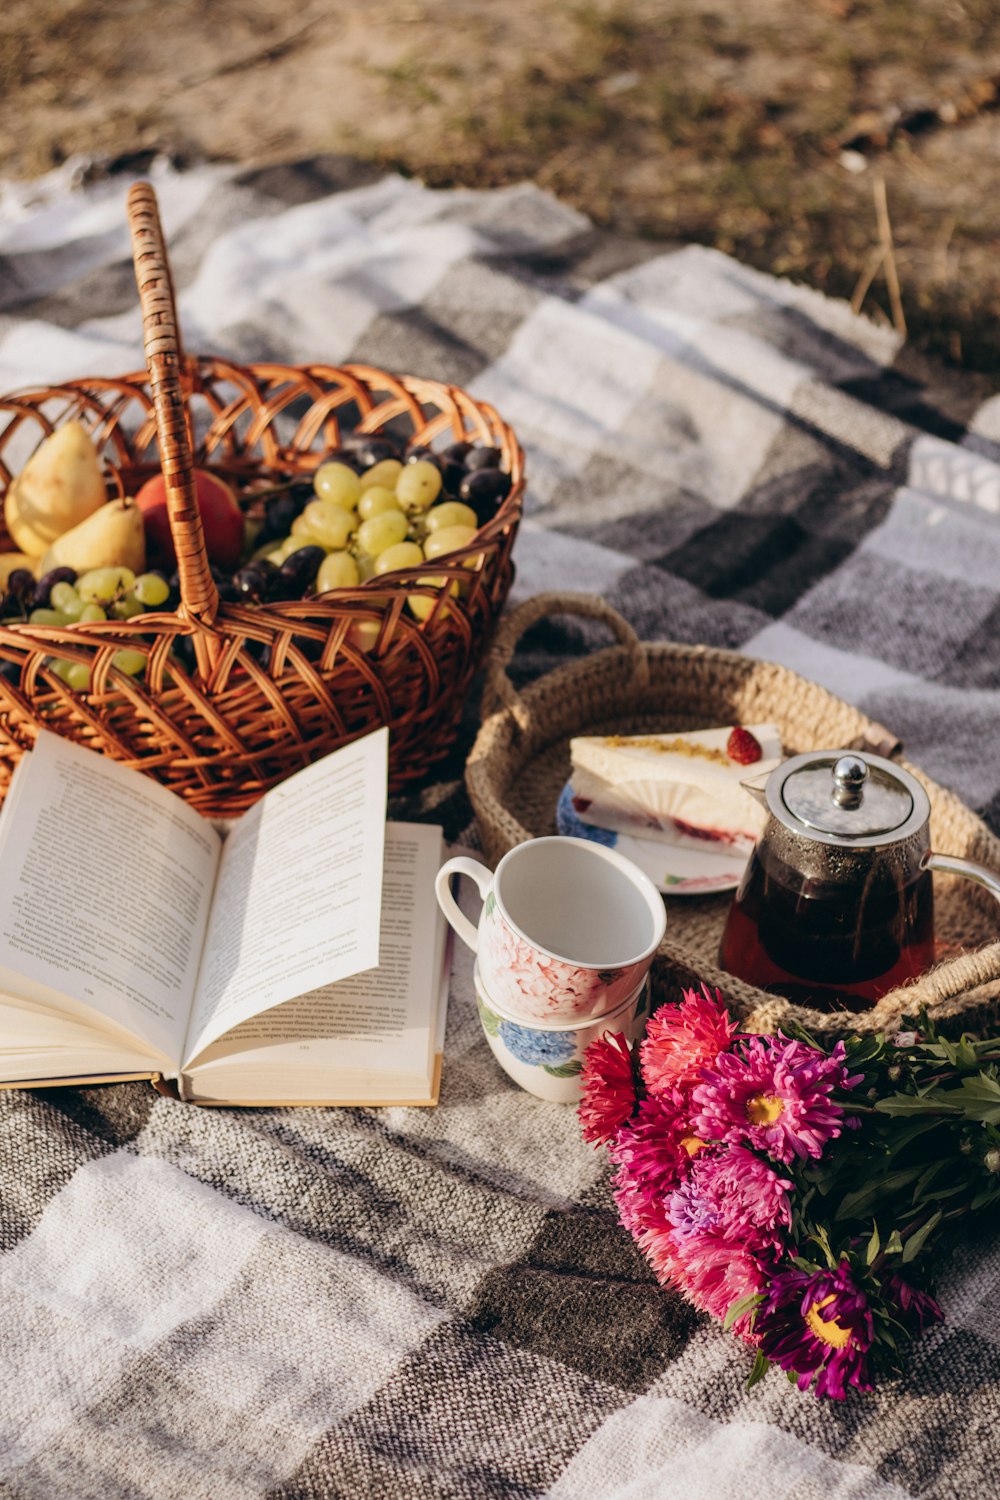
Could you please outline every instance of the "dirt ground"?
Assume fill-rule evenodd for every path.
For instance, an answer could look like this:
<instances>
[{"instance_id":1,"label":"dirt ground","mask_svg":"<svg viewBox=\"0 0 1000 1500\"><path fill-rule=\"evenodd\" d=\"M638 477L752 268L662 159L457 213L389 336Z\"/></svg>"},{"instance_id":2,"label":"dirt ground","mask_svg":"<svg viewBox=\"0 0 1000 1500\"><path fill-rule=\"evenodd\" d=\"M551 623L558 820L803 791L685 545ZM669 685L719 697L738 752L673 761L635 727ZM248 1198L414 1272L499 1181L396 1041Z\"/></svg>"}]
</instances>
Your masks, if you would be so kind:
<instances>
[{"instance_id":1,"label":"dirt ground","mask_svg":"<svg viewBox=\"0 0 1000 1500\"><path fill-rule=\"evenodd\" d=\"M1000 274L996 249L1000 196L1000 6L993 0L649 0L493 0L373 0L366 6L286 0L7 0L0 17L0 175L27 179L76 154L120 163L157 150L187 161L210 156L255 164L342 151L443 184L493 185L531 176L605 225L660 240L707 242L765 269L808 282L907 328L914 345L972 371L986 390L1000 385Z\"/></svg>"}]
</instances>

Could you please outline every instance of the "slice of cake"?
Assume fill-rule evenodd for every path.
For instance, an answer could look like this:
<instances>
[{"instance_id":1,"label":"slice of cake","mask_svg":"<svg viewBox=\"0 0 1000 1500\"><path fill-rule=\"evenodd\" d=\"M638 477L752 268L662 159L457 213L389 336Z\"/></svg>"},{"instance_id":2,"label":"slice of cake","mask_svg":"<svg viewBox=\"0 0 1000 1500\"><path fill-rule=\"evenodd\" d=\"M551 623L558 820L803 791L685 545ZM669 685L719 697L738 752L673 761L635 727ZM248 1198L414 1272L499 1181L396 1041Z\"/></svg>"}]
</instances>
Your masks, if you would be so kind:
<instances>
[{"instance_id":1,"label":"slice of cake","mask_svg":"<svg viewBox=\"0 0 1000 1500\"><path fill-rule=\"evenodd\" d=\"M572 776L570 785L573 807L583 823L696 849L725 846L748 854L764 824L765 812L740 783L770 772L783 757L778 727L766 725L730 726L686 733L627 736L576 737L571 742Z\"/></svg>"}]
</instances>

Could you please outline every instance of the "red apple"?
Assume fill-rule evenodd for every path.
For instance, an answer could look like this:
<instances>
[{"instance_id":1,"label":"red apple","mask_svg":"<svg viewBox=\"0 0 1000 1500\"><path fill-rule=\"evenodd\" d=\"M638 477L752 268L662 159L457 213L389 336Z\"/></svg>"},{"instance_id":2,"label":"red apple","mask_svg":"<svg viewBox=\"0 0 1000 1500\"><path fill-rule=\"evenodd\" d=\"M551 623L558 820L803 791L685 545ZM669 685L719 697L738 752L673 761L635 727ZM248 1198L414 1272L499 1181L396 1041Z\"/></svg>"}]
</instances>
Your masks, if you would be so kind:
<instances>
[{"instance_id":1,"label":"red apple","mask_svg":"<svg viewBox=\"0 0 1000 1500\"><path fill-rule=\"evenodd\" d=\"M244 523L242 511L232 488L217 476L197 468L194 472L196 498L201 518L209 562L228 572L239 566L244 544ZM172 570L176 565L176 556L168 518L165 481L161 473L144 482L135 498L143 518L147 545L152 560L162 568Z\"/></svg>"}]
</instances>

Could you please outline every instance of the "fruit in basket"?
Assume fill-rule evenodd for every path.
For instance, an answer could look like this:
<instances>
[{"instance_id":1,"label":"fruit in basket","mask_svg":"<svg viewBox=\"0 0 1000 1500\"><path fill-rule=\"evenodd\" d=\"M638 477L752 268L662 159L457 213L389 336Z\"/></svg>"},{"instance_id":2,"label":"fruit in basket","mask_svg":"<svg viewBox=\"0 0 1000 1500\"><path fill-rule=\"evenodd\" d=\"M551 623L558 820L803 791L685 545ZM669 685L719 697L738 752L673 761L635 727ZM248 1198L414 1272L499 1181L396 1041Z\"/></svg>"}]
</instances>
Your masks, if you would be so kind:
<instances>
[{"instance_id":1,"label":"fruit in basket","mask_svg":"<svg viewBox=\"0 0 1000 1500\"><path fill-rule=\"evenodd\" d=\"M240 564L244 543L244 517L233 489L218 476L205 470L194 469L195 496L201 520L209 562L229 572ZM150 555L159 566L170 569L176 566L176 556L170 527L164 476L160 473L146 481L136 495L136 503L141 513Z\"/></svg>"},{"instance_id":2,"label":"fruit in basket","mask_svg":"<svg viewBox=\"0 0 1000 1500\"><path fill-rule=\"evenodd\" d=\"M35 557L41 555L58 538L83 522L106 503L107 492L97 452L83 424L75 420L66 423L44 439L7 491L4 510L7 529L20 551Z\"/></svg>"},{"instance_id":3,"label":"fruit in basket","mask_svg":"<svg viewBox=\"0 0 1000 1500\"><path fill-rule=\"evenodd\" d=\"M146 545L142 515L136 503L129 499L117 499L106 502L79 524L56 539L37 564L40 575L60 566L70 567L79 572L94 568L124 566L137 573L146 567Z\"/></svg>"},{"instance_id":4,"label":"fruit in basket","mask_svg":"<svg viewBox=\"0 0 1000 1500\"><path fill-rule=\"evenodd\" d=\"M36 560L28 554L20 552L0 553L0 590L10 587L10 580L15 572L28 571L33 579L33 568Z\"/></svg>"},{"instance_id":5,"label":"fruit in basket","mask_svg":"<svg viewBox=\"0 0 1000 1500\"><path fill-rule=\"evenodd\" d=\"M349 466L338 461L331 461L323 464L318 468L314 476L314 488L317 496L347 511L353 511L357 506L361 493L361 486L358 474Z\"/></svg>"},{"instance_id":6,"label":"fruit in basket","mask_svg":"<svg viewBox=\"0 0 1000 1500\"><path fill-rule=\"evenodd\" d=\"M443 482L440 468L428 459L419 459L406 465L399 476L395 491L400 508L409 514L418 514L426 511L434 503L441 491Z\"/></svg>"}]
</instances>

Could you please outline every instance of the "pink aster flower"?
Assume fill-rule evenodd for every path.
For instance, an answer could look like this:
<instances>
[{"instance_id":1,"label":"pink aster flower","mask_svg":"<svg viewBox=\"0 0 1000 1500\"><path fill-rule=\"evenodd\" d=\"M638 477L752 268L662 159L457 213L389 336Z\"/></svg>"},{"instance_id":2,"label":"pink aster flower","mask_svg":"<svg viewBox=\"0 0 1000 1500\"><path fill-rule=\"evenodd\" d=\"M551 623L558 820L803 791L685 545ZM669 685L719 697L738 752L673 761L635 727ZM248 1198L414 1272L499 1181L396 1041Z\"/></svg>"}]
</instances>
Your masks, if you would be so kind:
<instances>
[{"instance_id":1,"label":"pink aster flower","mask_svg":"<svg viewBox=\"0 0 1000 1500\"><path fill-rule=\"evenodd\" d=\"M642 1073L650 1094L674 1087L688 1088L701 1080L703 1068L713 1065L720 1052L728 1050L737 1025L731 1020L718 990L714 1000L703 985L702 994L686 989L682 1003L664 1005L651 1017L641 1048Z\"/></svg>"},{"instance_id":2,"label":"pink aster flower","mask_svg":"<svg viewBox=\"0 0 1000 1500\"><path fill-rule=\"evenodd\" d=\"M806 1390L816 1378L816 1394L844 1400L849 1385L863 1391L871 1390L867 1357L874 1338L873 1320L866 1296L853 1282L847 1262L843 1260L835 1271L812 1273L795 1270L783 1271L774 1276L759 1309L755 1329L763 1355L784 1370L797 1373L799 1389Z\"/></svg>"},{"instance_id":3,"label":"pink aster flower","mask_svg":"<svg viewBox=\"0 0 1000 1500\"><path fill-rule=\"evenodd\" d=\"M843 1106L829 1097L834 1089L850 1089L860 1082L862 1074L848 1077L843 1043L838 1041L830 1056L802 1042L778 1038L747 1037L741 1041L740 1050L720 1056L693 1093L695 1132L705 1140L743 1142L787 1164L796 1158L820 1157L827 1142L839 1135L845 1122Z\"/></svg>"},{"instance_id":4,"label":"pink aster flower","mask_svg":"<svg viewBox=\"0 0 1000 1500\"><path fill-rule=\"evenodd\" d=\"M631 1219L640 1217L644 1206L661 1206L666 1197L688 1172L692 1160L705 1145L692 1130L689 1100L677 1090L672 1089L642 1101L632 1121L620 1130L610 1149L610 1155L619 1168L617 1185L625 1193Z\"/></svg>"},{"instance_id":5,"label":"pink aster flower","mask_svg":"<svg viewBox=\"0 0 1000 1500\"><path fill-rule=\"evenodd\" d=\"M612 1140L618 1130L633 1114L637 1102L631 1054L626 1038L618 1032L599 1037L587 1048L581 1075L582 1094L578 1110L583 1138L594 1143L603 1143Z\"/></svg>"},{"instance_id":6,"label":"pink aster flower","mask_svg":"<svg viewBox=\"0 0 1000 1500\"><path fill-rule=\"evenodd\" d=\"M688 1178L674 1189L667 1203L667 1216L681 1245L695 1236L713 1235L731 1246L739 1246L755 1256L766 1258L784 1253L786 1232L791 1226L790 1194L795 1185L743 1146L733 1146L721 1156L708 1150L693 1160Z\"/></svg>"},{"instance_id":7,"label":"pink aster flower","mask_svg":"<svg viewBox=\"0 0 1000 1500\"><path fill-rule=\"evenodd\" d=\"M711 1233L693 1233L680 1237L675 1230L672 1238L673 1282L697 1308L720 1320L724 1319L732 1304L750 1295L764 1291L768 1277L767 1268L747 1249ZM752 1314L748 1311L732 1323L733 1331L747 1342L757 1343L756 1334L751 1332L750 1320Z\"/></svg>"}]
</instances>

